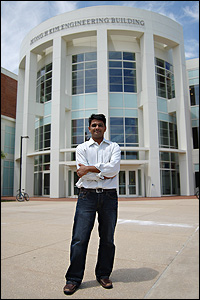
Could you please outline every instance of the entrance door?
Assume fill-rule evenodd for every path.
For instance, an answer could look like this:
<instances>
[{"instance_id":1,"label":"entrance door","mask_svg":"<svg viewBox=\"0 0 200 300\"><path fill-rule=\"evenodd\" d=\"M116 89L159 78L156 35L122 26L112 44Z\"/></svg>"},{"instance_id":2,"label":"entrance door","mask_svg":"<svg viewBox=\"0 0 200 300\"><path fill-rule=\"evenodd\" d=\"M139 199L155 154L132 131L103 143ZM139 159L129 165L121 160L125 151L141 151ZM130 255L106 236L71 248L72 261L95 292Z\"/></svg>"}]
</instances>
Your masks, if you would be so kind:
<instances>
[{"instance_id":1,"label":"entrance door","mask_svg":"<svg viewBox=\"0 0 200 300\"><path fill-rule=\"evenodd\" d=\"M43 196L49 196L50 194L50 173L43 173Z\"/></svg>"},{"instance_id":2,"label":"entrance door","mask_svg":"<svg viewBox=\"0 0 200 300\"><path fill-rule=\"evenodd\" d=\"M125 197L126 193L126 171L120 171L119 174L119 195L124 195Z\"/></svg>"},{"instance_id":3,"label":"entrance door","mask_svg":"<svg viewBox=\"0 0 200 300\"><path fill-rule=\"evenodd\" d=\"M136 195L136 171L130 171L128 172L129 174L128 173L129 178L129 182L128 191L129 195Z\"/></svg>"},{"instance_id":4,"label":"entrance door","mask_svg":"<svg viewBox=\"0 0 200 300\"><path fill-rule=\"evenodd\" d=\"M119 172L119 195L124 196L136 196L137 194L137 187L136 189L137 183L137 175L135 170L123 170Z\"/></svg>"},{"instance_id":5,"label":"entrance door","mask_svg":"<svg viewBox=\"0 0 200 300\"><path fill-rule=\"evenodd\" d=\"M74 172L74 177L73 186L74 192L74 196L77 195L78 195L78 191L79 191L76 185L76 184L79 179L78 174L77 176L77 172Z\"/></svg>"}]
</instances>

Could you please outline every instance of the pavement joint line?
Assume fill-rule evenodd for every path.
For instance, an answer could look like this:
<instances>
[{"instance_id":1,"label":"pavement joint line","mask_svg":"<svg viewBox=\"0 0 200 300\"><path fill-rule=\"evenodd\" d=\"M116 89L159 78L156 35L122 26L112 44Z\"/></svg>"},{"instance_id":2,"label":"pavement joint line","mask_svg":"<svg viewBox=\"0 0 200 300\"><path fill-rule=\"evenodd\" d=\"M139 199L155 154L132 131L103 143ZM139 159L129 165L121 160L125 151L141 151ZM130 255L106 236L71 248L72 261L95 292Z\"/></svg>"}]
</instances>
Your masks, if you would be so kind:
<instances>
[{"instance_id":1,"label":"pavement joint line","mask_svg":"<svg viewBox=\"0 0 200 300\"><path fill-rule=\"evenodd\" d=\"M14 255L4 258L1 259L1 261L16 257L22 255L35 251L51 246L61 242L65 242L70 239L66 239L64 240L58 241L54 243L50 244L40 247L26 251L22 253L17 253L19 254Z\"/></svg>"},{"instance_id":2,"label":"pavement joint line","mask_svg":"<svg viewBox=\"0 0 200 300\"><path fill-rule=\"evenodd\" d=\"M190 241L196 232L198 231L199 227L198 225L197 227L194 231L190 236L187 241L183 244L182 248L179 250L171 261L166 267L155 282L149 290L144 297L145 300L149 295L151 291L155 288L160 280L163 276L168 270L171 265L172 265L175 260L182 252Z\"/></svg>"},{"instance_id":3,"label":"pavement joint line","mask_svg":"<svg viewBox=\"0 0 200 300\"><path fill-rule=\"evenodd\" d=\"M134 224L149 226L149 225L154 226L161 226L178 227L188 228L192 228L196 225L183 224L177 223L161 223L152 221L136 220L122 219L118 219L118 222L117 222L120 226L120 224L131 223L136 223Z\"/></svg>"}]
</instances>

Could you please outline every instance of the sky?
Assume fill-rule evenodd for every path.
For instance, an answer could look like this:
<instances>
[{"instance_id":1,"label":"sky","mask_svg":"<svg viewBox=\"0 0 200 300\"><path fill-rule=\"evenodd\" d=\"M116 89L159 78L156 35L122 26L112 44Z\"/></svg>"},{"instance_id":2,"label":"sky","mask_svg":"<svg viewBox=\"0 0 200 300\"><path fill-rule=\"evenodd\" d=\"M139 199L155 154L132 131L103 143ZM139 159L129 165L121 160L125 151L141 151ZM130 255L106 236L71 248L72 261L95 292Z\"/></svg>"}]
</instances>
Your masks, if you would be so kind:
<instances>
[{"instance_id":1,"label":"sky","mask_svg":"<svg viewBox=\"0 0 200 300\"><path fill-rule=\"evenodd\" d=\"M44 21L59 14L85 7L100 5L116 5L140 8L162 14L174 20L182 25L185 45L185 59L199 58L199 1L1 1L1 67L2 67L18 75L18 71L20 48L21 42L29 31Z\"/></svg>"}]
</instances>

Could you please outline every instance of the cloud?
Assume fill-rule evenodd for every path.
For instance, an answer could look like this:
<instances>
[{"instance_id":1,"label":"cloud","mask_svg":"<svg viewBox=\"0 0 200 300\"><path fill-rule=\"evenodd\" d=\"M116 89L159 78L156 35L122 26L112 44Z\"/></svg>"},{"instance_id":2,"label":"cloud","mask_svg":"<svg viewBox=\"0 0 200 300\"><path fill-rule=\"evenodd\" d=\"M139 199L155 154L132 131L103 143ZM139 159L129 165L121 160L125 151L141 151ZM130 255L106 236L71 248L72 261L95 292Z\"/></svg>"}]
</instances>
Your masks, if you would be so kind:
<instances>
[{"instance_id":1,"label":"cloud","mask_svg":"<svg viewBox=\"0 0 200 300\"><path fill-rule=\"evenodd\" d=\"M168 17L176 21L178 21L178 19L174 13L172 13L172 8L174 4L175 1L136 1L124 1L123 6L129 6L152 11L163 15Z\"/></svg>"},{"instance_id":2,"label":"cloud","mask_svg":"<svg viewBox=\"0 0 200 300\"><path fill-rule=\"evenodd\" d=\"M1 1L1 66L17 74L18 70L20 47L22 41L28 32L42 22L52 17L68 11L71 11L76 9L83 5L91 5L94 3L99 5L104 4L104 1L60 1ZM187 56L193 58L192 53L195 53L195 58L198 47L196 29L189 27L189 25L194 26L194 22L198 22L199 18L199 1L121 1L111 1L115 4L119 4L124 6L135 7L156 12L166 16L180 23L181 19L185 26L185 32L190 34L190 39L193 39L193 47L187 46L190 42L185 40ZM185 4L177 4L180 2Z\"/></svg>"},{"instance_id":3,"label":"cloud","mask_svg":"<svg viewBox=\"0 0 200 300\"><path fill-rule=\"evenodd\" d=\"M188 39L185 43L185 55L186 59L197 58L199 57L199 42L197 40L193 39L189 40Z\"/></svg>"},{"instance_id":4,"label":"cloud","mask_svg":"<svg viewBox=\"0 0 200 300\"><path fill-rule=\"evenodd\" d=\"M192 21L197 22L199 21L199 1L195 1L196 3L192 6L187 6L183 8L184 12L184 14L187 18L188 17L192 18ZM189 0L188 2L190 2Z\"/></svg>"},{"instance_id":5,"label":"cloud","mask_svg":"<svg viewBox=\"0 0 200 300\"><path fill-rule=\"evenodd\" d=\"M73 10L77 8L77 1L2 1L1 4L1 66L17 74L18 70L20 47L22 41L28 32L42 22L58 14Z\"/></svg>"}]
</instances>

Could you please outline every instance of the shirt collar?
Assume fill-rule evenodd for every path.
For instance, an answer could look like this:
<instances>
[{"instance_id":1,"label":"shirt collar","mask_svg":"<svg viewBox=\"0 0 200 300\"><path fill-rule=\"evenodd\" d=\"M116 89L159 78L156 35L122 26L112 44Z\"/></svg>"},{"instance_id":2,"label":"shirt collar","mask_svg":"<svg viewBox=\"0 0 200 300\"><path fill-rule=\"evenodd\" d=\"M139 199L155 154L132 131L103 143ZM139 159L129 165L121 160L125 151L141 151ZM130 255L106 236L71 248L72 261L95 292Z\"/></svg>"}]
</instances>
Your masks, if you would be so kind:
<instances>
[{"instance_id":1,"label":"shirt collar","mask_svg":"<svg viewBox=\"0 0 200 300\"><path fill-rule=\"evenodd\" d=\"M91 137L89 141L88 140L89 146L90 146L94 144L98 144L99 143L95 142ZM104 138L101 144L100 145L104 143L110 144L112 143Z\"/></svg>"}]
</instances>

